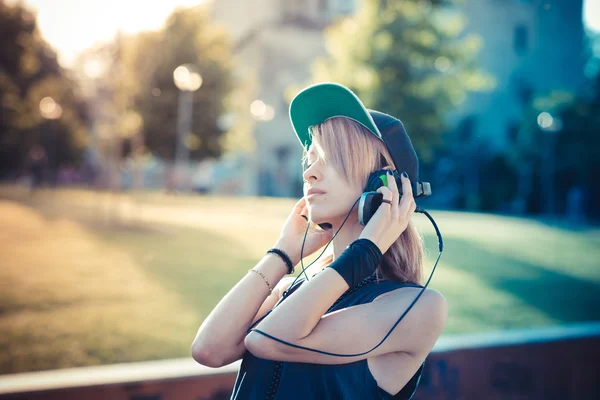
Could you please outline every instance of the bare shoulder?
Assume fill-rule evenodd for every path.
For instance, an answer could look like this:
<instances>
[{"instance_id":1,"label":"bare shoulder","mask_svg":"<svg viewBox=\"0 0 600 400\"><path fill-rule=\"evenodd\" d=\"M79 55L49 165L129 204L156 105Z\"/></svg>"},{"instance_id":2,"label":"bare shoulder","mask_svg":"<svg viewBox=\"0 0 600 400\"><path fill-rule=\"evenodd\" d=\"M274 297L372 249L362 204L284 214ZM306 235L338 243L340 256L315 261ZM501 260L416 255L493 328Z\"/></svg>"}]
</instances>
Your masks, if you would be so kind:
<instances>
[{"instance_id":1,"label":"bare shoulder","mask_svg":"<svg viewBox=\"0 0 600 400\"><path fill-rule=\"evenodd\" d=\"M387 298L386 302L404 302L408 300L413 300L422 290L422 288L416 287L403 287L382 294L376 297L373 301L382 301ZM439 309L444 310L447 306L447 302L443 295L437 291L429 288L426 288L420 296L418 302L422 304L420 308L424 308L431 311L433 309Z\"/></svg>"},{"instance_id":2,"label":"bare shoulder","mask_svg":"<svg viewBox=\"0 0 600 400\"><path fill-rule=\"evenodd\" d=\"M427 288L424 291L418 302L422 302L421 305L420 312L430 316L430 317L435 318L440 326L440 331L446 323L448 311L448 303L444 296L439 292L435 290ZM414 307L417 307L416 303Z\"/></svg>"},{"instance_id":3,"label":"bare shoulder","mask_svg":"<svg viewBox=\"0 0 600 400\"><path fill-rule=\"evenodd\" d=\"M414 355L425 354L429 352L439 337L447 321L448 309L447 301L442 294L435 290L426 288L399 325L400 330L396 338L403 346L403 350ZM375 299L373 303L381 304L381 311L387 313L391 310L407 310L422 290L422 288L412 287L406 287L391 291ZM399 315L393 319L398 319ZM399 333L404 330L404 334Z\"/></svg>"},{"instance_id":4,"label":"bare shoulder","mask_svg":"<svg viewBox=\"0 0 600 400\"><path fill-rule=\"evenodd\" d=\"M443 318L444 322L447 315L448 305L444 296L439 292L430 288L426 288L410 311L414 310L418 314L422 313L430 317L434 317ZM389 292L375 299L381 301L387 299L386 301L400 306L412 303L422 290L422 288L414 287L408 287L404 288L400 288Z\"/></svg>"}]
</instances>

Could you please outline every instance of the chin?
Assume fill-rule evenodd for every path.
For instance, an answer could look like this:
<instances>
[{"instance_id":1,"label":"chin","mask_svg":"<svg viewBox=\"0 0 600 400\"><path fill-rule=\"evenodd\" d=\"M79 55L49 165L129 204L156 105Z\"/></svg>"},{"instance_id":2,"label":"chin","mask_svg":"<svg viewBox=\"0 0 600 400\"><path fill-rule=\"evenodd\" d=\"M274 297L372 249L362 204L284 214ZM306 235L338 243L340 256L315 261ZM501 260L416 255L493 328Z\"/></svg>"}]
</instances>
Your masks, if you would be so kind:
<instances>
[{"instance_id":1,"label":"chin","mask_svg":"<svg viewBox=\"0 0 600 400\"><path fill-rule=\"evenodd\" d=\"M322 212L325 210L318 210L319 207L312 207L309 211L309 217L312 223L315 224L319 224L327 222L329 222L328 219L332 219L330 213L326 213Z\"/></svg>"},{"instance_id":2,"label":"chin","mask_svg":"<svg viewBox=\"0 0 600 400\"><path fill-rule=\"evenodd\" d=\"M318 209L321 207L310 208L309 217L313 224L317 224L328 223L332 224L336 221L340 219L340 214L335 212L331 212L330 210ZM345 214L341 218L345 218Z\"/></svg>"}]
</instances>

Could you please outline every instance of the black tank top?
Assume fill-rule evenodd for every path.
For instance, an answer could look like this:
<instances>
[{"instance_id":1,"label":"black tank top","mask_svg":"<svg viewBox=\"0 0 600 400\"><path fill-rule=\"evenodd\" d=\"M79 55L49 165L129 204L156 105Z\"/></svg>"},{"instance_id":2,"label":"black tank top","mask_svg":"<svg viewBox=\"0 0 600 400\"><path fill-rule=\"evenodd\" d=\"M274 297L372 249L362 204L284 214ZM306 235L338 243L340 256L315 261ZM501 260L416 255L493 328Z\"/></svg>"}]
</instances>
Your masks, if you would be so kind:
<instances>
[{"instance_id":1,"label":"black tank top","mask_svg":"<svg viewBox=\"0 0 600 400\"><path fill-rule=\"evenodd\" d=\"M391 394L378 387L377 383L370 371L366 359L350 363L333 365L292 362L282 362L258 358L248 351L245 351L230 400L276 400L283 399L288 400L301 399L305 400L330 399L398 399L407 400L412 398L419 383L423 369L423 364L399 393ZM330 308L326 314L336 310L373 301L378 295L403 287L423 287L418 285L385 280L376 281L375 275L372 275L344 293ZM305 278L299 278L288 291L288 297L304 282ZM260 322L261 318L250 329Z\"/></svg>"}]
</instances>

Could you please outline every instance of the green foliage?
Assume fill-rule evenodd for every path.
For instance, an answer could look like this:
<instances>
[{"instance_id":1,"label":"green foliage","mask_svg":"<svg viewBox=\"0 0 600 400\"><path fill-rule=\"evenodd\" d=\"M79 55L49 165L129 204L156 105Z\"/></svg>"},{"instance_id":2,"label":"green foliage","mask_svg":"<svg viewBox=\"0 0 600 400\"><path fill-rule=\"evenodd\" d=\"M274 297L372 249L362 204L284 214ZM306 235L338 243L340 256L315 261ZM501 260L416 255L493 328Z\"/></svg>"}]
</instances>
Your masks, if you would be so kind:
<instances>
[{"instance_id":1,"label":"green foliage","mask_svg":"<svg viewBox=\"0 0 600 400\"><path fill-rule=\"evenodd\" d=\"M403 121L423 162L430 161L434 148L441 143L441 134L445 127L443 120L447 112L465 100L468 91L480 91L490 89L494 83L493 78L476 69L474 57L483 44L478 36L462 34L465 24L464 17L455 6L457 1L434 2L406 0L400 1L365 0L355 16L341 19L326 32L328 59L318 61L313 68L313 82L334 81L344 84L356 92L366 106L398 117Z\"/></svg>"},{"instance_id":2,"label":"green foliage","mask_svg":"<svg viewBox=\"0 0 600 400\"><path fill-rule=\"evenodd\" d=\"M577 97L558 112L564 126L558 133L556 149L558 190L560 194L573 185L581 185L589 196L587 206L589 215L597 219L600 218L600 210L598 206L600 199L600 182L598 178L600 171L600 159L598 155L598 149L600 149L600 73L597 73L587 92ZM562 175L563 179L559 179Z\"/></svg>"},{"instance_id":3,"label":"green foliage","mask_svg":"<svg viewBox=\"0 0 600 400\"><path fill-rule=\"evenodd\" d=\"M106 66L104 72L97 81L96 87L100 95L97 105L100 120L99 129L101 137L115 136L127 139L140 132L144 134L146 147L154 154L166 160L173 160L176 149L178 90L173 81L173 71L181 64L190 63L196 65L202 77L203 84L193 95L193 118L189 141L191 159L220 156L223 147L222 138L224 131L217 124L218 118L226 112L225 100L232 89L232 72L231 45L226 31L210 22L209 8L203 5L192 8L175 10L168 18L164 27L160 31L143 32L129 37L119 36L115 41L89 50L80 63L98 59Z\"/></svg>"},{"instance_id":4,"label":"green foliage","mask_svg":"<svg viewBox=\"0 0 600 400\"><path fill-rule=\"evenodd\" d=\"M54 52L44 41L38 31L34 15L21 5L10 5L0 1L0 175L14 173L25 166L27 152L36 144L42 144L51 157L56 157L56 162L51 162L51 167L57 167L64 163L78 161L87 141L86 131L87 115L85 105L79 97L77 84L58 63ZM45 120L40 113L40 101L45 97L51 97L58 103L62 111L59 118L55 120Z\"/></svg>"},{"instance_id":5,"label":"green foliage","mask_svg":"<svg viewBox=\"0 0 600 400\"><path fill-rule=\"evenodd\" d=\"M152 40L145 40L146 47L140 46L137 50L142 62L154 65L155 73L142 75L136 92L135 104L143 118L148 145L160 156L171 160L174 154L174 130L176 119L177 90L173 82L173 70L179 65L190 62L197 65L204 82L199 90L195 92L192 129L191 135L198 139L196 147L192 145L190 156L197 159L209 156L214 158L222 153L220 139L223 133L216 123L218 117L224 113L223 100L231 89L231 76L232 66L230 45L226 32L210 24L208 10L202 6L194 9L176 11L167 21L165 29ZM161 96L148 96L153 88L158 88L161 92Z\"/></svg>"},{"instance_id":6,"label":"green foliage","mask_svg":"<svg viewBox=\"0 0 600 400\"><path fill-rule=\"evenodd\" d=\"M597 127L600 126L600 73L591 81L585 93L578 94L561 91L552 91L545 95L533 95L525 108L524 118L515 131L510 148L506 155L513 169L518 171L526 162L533 166L534 181L539 181L547 171L548 166L547 157L553 153L555 162L553 176L556 191L554 195L559 204L565 205L569 189L575 186L580 186L585 190L588 197L586 207L587 214L595 218L600 217L600 213L595 205L600 199L600 188L597 177L600 172L600 162L597 149L600 148L600 138ZM538 116L543 112L548 112L561 126L555 131L550 130L546 132L538 126ZM556 135L553 148L548 148L548 143L551 143L550 135Z\"/></svg>"},{"instance_id":7,"label":"green foliage","mask_svg":"<svg viewBox=\"0 0 600 400\"><path fill-rule=\"evenodd\" d=\"M507 205L509 201L515 197L517 192L518 177L516 171L510 164L505 154L495 154L488 158L483 158L481 161L480 176L482 177L479 190L480 200L479 208L483 211L496 211Z\"/></svg>"}]
</instances>

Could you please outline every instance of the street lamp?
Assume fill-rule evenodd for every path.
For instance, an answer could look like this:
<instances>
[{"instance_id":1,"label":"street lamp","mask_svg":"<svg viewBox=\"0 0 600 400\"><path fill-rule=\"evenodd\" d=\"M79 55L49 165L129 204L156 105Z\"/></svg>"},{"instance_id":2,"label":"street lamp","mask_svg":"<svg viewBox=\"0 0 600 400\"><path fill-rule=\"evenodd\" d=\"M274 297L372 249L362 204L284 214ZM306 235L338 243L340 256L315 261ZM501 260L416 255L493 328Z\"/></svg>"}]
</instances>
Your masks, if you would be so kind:
<instances>
[{"instance_id":1,"label":"street lamp","mask_svg":"<svg viewBox=\"0 0 600 400\"><path fill-rule=\"evenodd\" d=\"M98 80L106 74L107 70L107 64L98 56L86 59L83 65L83 74L85 78L82 86L86 93L89 116L90 145L86 148L86 169L88 169L90 183L95 189L99 178L104 182L109 181L106 174L111 173L110 180L113 181L116 168L113 168L114 162L111 164L111 168L107 170L107 161L116 157L112 153L108 155L111 159L107 159L107 155L101 151L100 143L99 126L98 121L101 114L97 111L102 108L102 100L99 95L98 86ZM117 146L110 146L113 148Z\"/></svg>"},{"instance_id":2,"label":"street lamp","mask_svg":"<svg viewBox=\"0 0 600 400\"><path fill-rule=\"evenodd\" d=\"M192 117L193 93L201 87L202 83L202 78L196 66L192 64L184 64L179 66L174 70L173 75L174 82L179 90L178 103L177 142L175 158L175 162L177 182L177 189L181 190L185 187L187 190L187 173L185 174L186 182L184 187L181 177L184 175L183 171L187 169L189 153L188 137L191 131Z\"/></svg>"},{"instance_id":3,"label":"street lamp","mask_svg":"<svg viewBox=\"0 0 600 400\"><path fill-rule=\"evenodd\" d=\"M557 133L561 130L563 125L561 119L553 116L547 112L543 112L538 115L537 120L538 124L542 131L547 133L548 138L547 143L547 161L542 168L546 171L541 173L543 181L543 191L546 195L546 199L545 210L548 215L553 215L555 210L555 194L554 183L555 161L555 149L557 137Z\"/></svg>"},{"instance_id":4,"label":"street lamp","mask_svg":"<svg viewBox=\"0 0 600 400\"><path fill-rule=\"evenodd\" d=\"M39 109L42 117L47 120L55 120L61 117L62 113L62 107L53 98L48 96L41 99L39 105ZM56 154L56 133L53 126L52 128L48 128L48 131L51 132L51 138L47 138L50 144L49 146L51 150L50 152L49 163L51 170L53 184L56 182L56 171L57 167Z\"/></svg>"}]
</instances>

